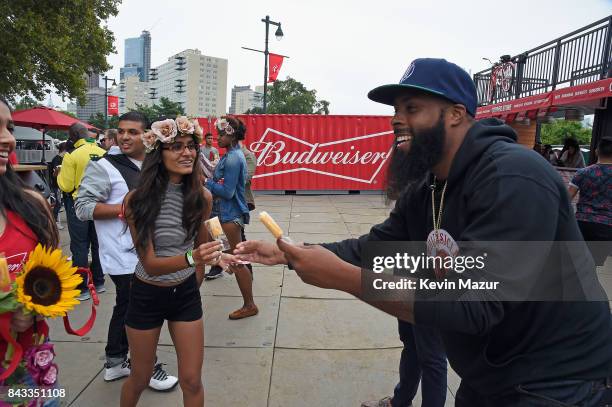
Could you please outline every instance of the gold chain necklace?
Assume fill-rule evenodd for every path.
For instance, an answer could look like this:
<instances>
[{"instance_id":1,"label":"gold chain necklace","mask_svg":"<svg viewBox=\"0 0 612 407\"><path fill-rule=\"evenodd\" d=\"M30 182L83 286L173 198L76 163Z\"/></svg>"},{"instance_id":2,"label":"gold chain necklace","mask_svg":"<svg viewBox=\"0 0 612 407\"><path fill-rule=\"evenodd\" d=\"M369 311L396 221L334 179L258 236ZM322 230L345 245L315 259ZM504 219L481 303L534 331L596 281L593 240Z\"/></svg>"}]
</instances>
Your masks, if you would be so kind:
<instances>
[{"instance_id":1,"label":"gold chain necklace","mask_svg":"<svg viewBox=\"0 0 612 407\"><path fill-rule=\"evenodd\" d=\"M444 200L445 193L447 186L447 182L446 180L442 191L440 203L438 213L436 219L435 200L436 178L434 175L434 182L432 190L432 215L433 221L434 231L439 230L441 225Z\"/></svg>"}]
</instances>

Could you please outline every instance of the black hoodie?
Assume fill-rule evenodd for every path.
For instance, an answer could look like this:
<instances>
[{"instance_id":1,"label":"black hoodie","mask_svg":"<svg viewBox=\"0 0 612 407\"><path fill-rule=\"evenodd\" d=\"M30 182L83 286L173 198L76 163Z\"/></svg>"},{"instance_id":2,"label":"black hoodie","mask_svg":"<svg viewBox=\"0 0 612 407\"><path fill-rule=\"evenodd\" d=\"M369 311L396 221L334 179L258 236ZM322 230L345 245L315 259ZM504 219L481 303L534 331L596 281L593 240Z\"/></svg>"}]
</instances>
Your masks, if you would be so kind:
<instances>
[{"instance_id":1,"label":"black hoodie","mask_svg":"<svg viewBox=\"0 0 612 407\"><path fill-rule=\"evenodd\" d=\"M570 379L585 380L606 378L612 370L612 325L608 302L505 302L491 298L486 301L454 302L416 301L414 311L416 324L436 327L441 331L450 364L466 384L483 395L496 395L510 390L519 384ZM467 134L453 161L447 181L442 226L457 241L582 241L564 182L553 167L537 153L517 144L514 130L496 119L486 119L474 124ZM361 265L362 250L367 241L425 241L433 228L430 181L424 180L403 193L385 222L373 227L369 234L353 239L323 245L344 260L356 265ZM519 259L515 272L501 277L514 283L541 271L522 264Z\"/></svg>"}]
</instances>

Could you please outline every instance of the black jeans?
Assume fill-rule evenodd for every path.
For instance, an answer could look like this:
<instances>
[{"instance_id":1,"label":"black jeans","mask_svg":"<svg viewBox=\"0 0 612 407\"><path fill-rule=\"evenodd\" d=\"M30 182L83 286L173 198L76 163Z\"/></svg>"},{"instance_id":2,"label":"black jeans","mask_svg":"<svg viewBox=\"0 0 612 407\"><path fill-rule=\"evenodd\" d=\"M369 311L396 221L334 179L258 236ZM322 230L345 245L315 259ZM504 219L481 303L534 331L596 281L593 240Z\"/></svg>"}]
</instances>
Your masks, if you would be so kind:
<instances>
[{"instance_id":1,"label":"black jeans","mask_svg":"<svg viewBox=\"0 0 612 407\"><path fill-rule=\"evenodd\" d=\"M127 358L129 347L125 327L125 317L127 312L129 301L131 285L133 274L115 275L110 274L110 277L116 288L116 293L115 304L109 324L107 343L105 350L106 357L108 366L111 367L120 364Z\"/></svg>"},{"instance_id":2,"label":"black jeans","mask_svg":"<svg viewBox=\"0 0 612 407\"><path fill-rule=\"evenodd\" d=\"M393 407L406 407L411 405L416 393L421 381L422 407L444 407L447 391L447 364L445 351L441 336L438 330L430 327L413 325L398 319L398 327L401 340L404 346L401 355L399 371L400 380L395 388L392 403Z\"/></svg>"},{"instance_id":3,"label":"black jeans","mask_svg":"<svg viewBox=\"0 0 612 407\"><path fill-rule=\"evenodd\" d=\"M606 259L612 252L612 226L598 223L578 221L578 224L584 239L595 261L595 264L599 266L603 265Z\"/></svg>"},{"instance_id":4,"label":"black jeans","mask_svg":"<svg viewBox=\"0 0 612 407\"><path fill-rule=\"evenodd\" d=\"M92 257L91 270L95 286L99 286L104 284L104 276L99 258L97 237L93 221L82 221L77 218L74 207L74 202L73 198L70 194L66 194L65 207L68 224L73 265L77 267L89 267L88 254L91 247ZM82 290L87 290L85 281L79 288Z\"/></svg>"},{"instance_id":5,"label":"black jeans","mask_svg":"<svg viewBox=\"0 0 612 407\"><path fill-rule=\"evenodd\" d=\"M456 394L455 407L513 407L517 406L526 407L600 407L606 387L606 379L595 381L564 380L518 385L514 389L503 394L489 397L483 395L466 385L462 382Z\"/></svg>"}]
</instances>

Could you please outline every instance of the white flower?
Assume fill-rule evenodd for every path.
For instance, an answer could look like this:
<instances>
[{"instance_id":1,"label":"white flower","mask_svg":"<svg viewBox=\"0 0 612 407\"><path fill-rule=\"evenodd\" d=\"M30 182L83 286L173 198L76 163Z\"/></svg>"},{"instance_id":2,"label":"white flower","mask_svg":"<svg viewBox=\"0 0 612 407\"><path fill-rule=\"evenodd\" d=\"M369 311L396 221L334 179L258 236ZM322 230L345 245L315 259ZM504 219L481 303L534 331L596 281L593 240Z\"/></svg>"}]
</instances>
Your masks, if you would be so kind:
<instances>
[{"instance_id":1,"label":"white flower","mask_svg":"<svg viewBox=\"0 0 612 407\"><path fill-rule=\"evenodd\" d=\"M193 122L186 117L184 116L180 116L176 118L176 124L179 132L183 134L187 134L191 135L194 133L195 127Z\"/></svg>"},{"instance_id":2,"label":"white flower","mask_svg":"<svg viewBox=\"0 0 612 407\"><path fill-rule=\"evenodd\" d=\"M173 142L178 132L177 127L175 120L170 119L166 119L166 120L154 122L151 126L151 129L159 141L163 143L169 143Z\"/></svg>"},{"instance_id":3,"label":"white flower","mask_svg":"<svg viewBox=\"0 0 612 407\"><path fill-rule=\"evenodd\" d=\"M141 136L141 138L145 147L145 152L149 153L154 150L157 146L158 141L156 136L152 131L148 131Z\"/></svg>"},{"instance_id":4,"label":"white flower","mask_svg":"<svg viewBox=\"0 0 612 407\"><path fill-rule=\"evenodd\" d=\"M223 131L228 135L230 135L234 133L234 129L233 128L225 118L221 118L223 119L218 119L215 124L218 130Z\"/></svg>"}]
</instances>

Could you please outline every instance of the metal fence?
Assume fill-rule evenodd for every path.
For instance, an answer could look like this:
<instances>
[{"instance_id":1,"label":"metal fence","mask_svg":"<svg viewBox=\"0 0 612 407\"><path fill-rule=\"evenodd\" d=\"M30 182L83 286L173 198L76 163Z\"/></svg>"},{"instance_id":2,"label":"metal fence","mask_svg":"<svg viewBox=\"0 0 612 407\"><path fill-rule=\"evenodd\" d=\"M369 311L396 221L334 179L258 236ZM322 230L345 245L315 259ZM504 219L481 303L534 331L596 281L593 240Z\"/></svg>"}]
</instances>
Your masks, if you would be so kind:
<instances>
[{"instance_id":1,"label":"metal fence","mask_svg":"<svg viewBox=\"0 0 612 407\"><path fill-rule=\"evenodd\" d=\"M502 58L490 68L474 74L473 78L477 89L478 103L481 106L552 91L558 87L578 85L605 78L612 67L612 52L611 48L612 36L612 15L580 29L540 46L512 57L508 56Z\"/></svg>"}]
</instances>

